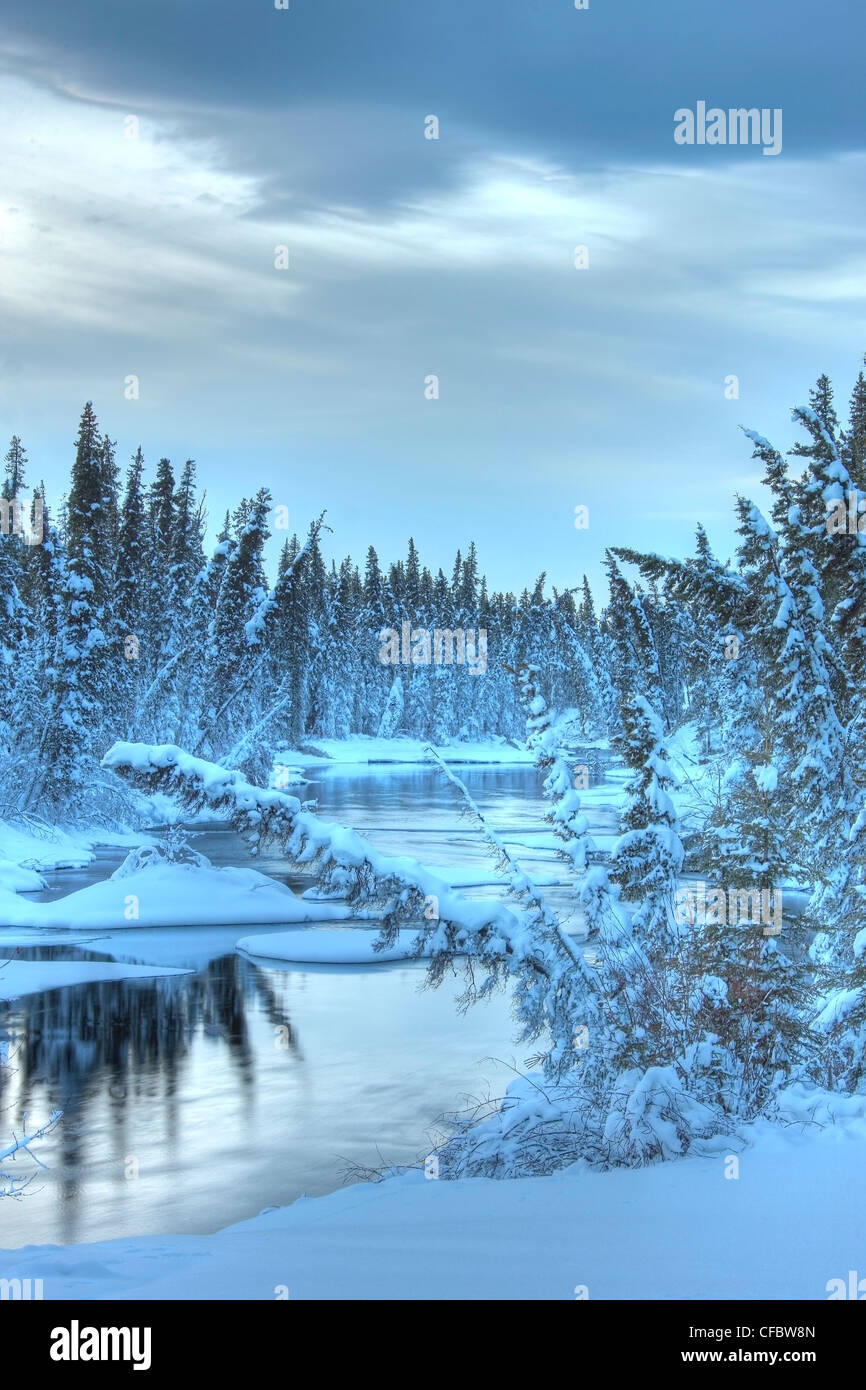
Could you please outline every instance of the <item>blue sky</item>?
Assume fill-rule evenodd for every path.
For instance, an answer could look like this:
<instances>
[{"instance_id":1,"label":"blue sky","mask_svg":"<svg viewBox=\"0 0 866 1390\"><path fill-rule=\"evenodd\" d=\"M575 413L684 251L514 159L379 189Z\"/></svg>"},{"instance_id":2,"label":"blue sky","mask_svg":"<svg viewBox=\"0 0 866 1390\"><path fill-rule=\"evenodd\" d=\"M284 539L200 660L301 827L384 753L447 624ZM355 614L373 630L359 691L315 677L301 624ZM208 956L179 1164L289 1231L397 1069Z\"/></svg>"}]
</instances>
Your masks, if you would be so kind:
<instances>
[{"instance_id":1,"label":"blue sky","mask_svg":"<svg viewBox=\"0 0 866 1390\"><path fill-rule=\"evenodd\" d=\"M20 433L51 493L63 488L81 403L90 397L124 464L140 441L148 459L196 457L214 522L244 493L266 483L300 530L327 506L331 554L397 556L412 533L427 564L446 567L471 537L495 586L520 588L544 568L559 588L598 575L607 544L684 553L700 519L723 556L733 549L731 496L739 488L759 494L742 423L789 447L789 413L823 370L833 377L843 411L866 344L866 192L861 66L866 22L852 4L736 0L724 6L591 0L586 12L563 0L399 2L293 0L287 12L261 0L13 5L3 0L0 48L4 117L0 131L0 433ZM673 139L675 109L708 106L782 108L783 152L766 158L759 147L678 146ZM589 505L590 528L574 530L576 505ZM424 399L425 377L439 376L439 400ZM439 140L424 139L425 116L439 118ZM289 247L289 269L275 269L275 246ZM739 399L725 399L725 377L739 377ZM124 399L127 376L138 376L139 399ZM575 246L588 247L589 268L575 269Z\"/></svg>"}]
</instances>

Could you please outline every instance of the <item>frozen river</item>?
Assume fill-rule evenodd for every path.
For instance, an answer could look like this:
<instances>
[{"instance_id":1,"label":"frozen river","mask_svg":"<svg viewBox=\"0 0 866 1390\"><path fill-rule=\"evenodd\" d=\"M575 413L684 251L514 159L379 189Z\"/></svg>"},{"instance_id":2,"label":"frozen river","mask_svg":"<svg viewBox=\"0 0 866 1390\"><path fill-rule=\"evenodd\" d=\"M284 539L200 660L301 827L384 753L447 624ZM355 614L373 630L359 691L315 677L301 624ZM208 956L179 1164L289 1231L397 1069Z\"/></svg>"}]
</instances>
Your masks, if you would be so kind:
<instances>
[{"instance_id":1,"label":"frozen river","mask_svg":"<svg viewBox=\"0 0 866 1390\"><path fill-rule=\"evenodd\" d=\"M461 979L424 990L425 966L416 962L357 967L275 966L254 963L235 954L234 941L252 930L248 928L133 931L123 937L129 960L194 967L195 974L74 986L0 1005L0 1037L13 1042L15 1071L0 1094L0 1136L61 1107L64 1119L36 1150L46 1166L21 1200L0 1202L0 1246L91 1241L135 1233L205 1232L254 1215L265 1207L334 1190L353 1170L418 1162L431 1148L446 1115L488 1095L500 1095L532 1047L516 1047L508 997L501 994L461 1015L454 1006ZM411 854L430 867L448 866L497 880L478 829L463 817L455 790L426 768L318 767L307 772L322 815L355 827L383 851ZM529 872L559 876L535 769L512 766L457 768L471 792ZM218 865L252 863L234 833L217 827L196 834L192 845ZM108 876L124 855L104 850L87 870L52 873L47 897L55 897ZM275 853L254 861L255 867L301 890L310 884ZM41 948L44 957L101 958L73 945ZM573 928L578 922L565 889L552 887L549 894ZM612 830L613 813L601 805L589 811L592 826ZM465 890L474 896L499 897L498 889L481 885Z\"/></svg>"}]
</instances>

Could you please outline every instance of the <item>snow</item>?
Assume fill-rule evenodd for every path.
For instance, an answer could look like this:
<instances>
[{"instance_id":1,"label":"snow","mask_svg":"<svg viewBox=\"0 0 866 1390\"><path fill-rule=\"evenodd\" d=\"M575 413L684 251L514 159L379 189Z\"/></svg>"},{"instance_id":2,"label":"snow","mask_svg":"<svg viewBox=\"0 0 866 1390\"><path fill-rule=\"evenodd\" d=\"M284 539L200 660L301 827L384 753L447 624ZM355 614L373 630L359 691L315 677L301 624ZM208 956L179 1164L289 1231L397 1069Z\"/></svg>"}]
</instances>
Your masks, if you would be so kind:
<instances>
[{"instance_id":1,"label":"snow","mask_svg":"<svg viewBox=\"0 0 866 1390\"><path fill-rule=\"evenodd\" d=\"M284 837L295 862L309 863L317 859L331 872L336 871L343 886L353 880L363 884L363 895L369 899L373 880L386 886L389 896L398 884L404 900L409 893L438 899L439 924L430 948L435 952L448 950L455 942L449 942L449 926L457 933L456 944L467 947L472 936L481 943L494 926L518 959L531 952L537 962L550 947L549 942L534 942L525 917L492 902L468 902L409 856L382 855L355 831L337 823L327 822L304 808L296 797L254 786L239 773L196 757L173 745L152 745L118 742L103 756L103 766L130 772L146 781L166 771L172 783L195 805L231 806L235 828L257 845L263 837ZM572 949L567 938L554 928L555 949L570 959Z\"/></svg>"},{"instance_id":2,"label":"snow","mask_svg":"<svg viewBox=\"0 0 866 1390\"><path fill-rule=\"evenodd\" d=\"M503 885L502 877L496 870L489 867L457 866L438 866L431 863L426 866L430 873L455 889L490 887L501 889ZM546 887L566 885L569 881L559 872L533 872L533 879L537 885ZM541 846L554 850L562 843L552 834L543 834L537 839L532 839L530 847L537 848ZM305 901L322 901L318 888L309 888L301 895ZM506 834L503 839L506 844L517 844L521 842Z\"/></svg>"},{"instance_id":3,"label":"snow","mask_svg":"<svg viewBox=\"0 0 866 1390\"><path fill-rule=\"evenodd\" d=\"M45 826L35 823L29 828L0 821L0 860L40 873L63 868L83 868L93 861L95 845L122 845L131 847L141 843L147 838L140 834L99 830L89 834L82 831ZM4 881L2 867L0 867L0 886L15 891L35 891L35 886L14 888L11 882Z\"/></svg>"},{"instance_id":4,"label":"snow","mask_svg":"<svg viewBox=\"0 0 866 1390\"><path fill-rule=\"evenodd\" d=\"M126 964L111 962L57 961L26 961L13 959L3 960L4 947L0 946L0 1000L7 1001L31 994L62 987L111 980L150 978L161 975L173 975L189 973L185 970L165 966Z\"/></svg>"},{"instance_id":5,"label":"snow","mask_svg":"<svg viewBox=\"0 0 866 1390\"><path fill-rule=\"evenodd\" d=\"M0 889L10 892L32 892L41 891L46 885L45 881L40 874L31 868L26 868L10 860L2 859L0 863Z\"/></svg>"},{"instance_id":6,"label":"snow","mask_svg":"<svg viewBox=\"0 0 866 1390\"><path fill-rule=\"evenodd\" d=\"M298 963L343 964L371 964L409 959L415 955L414 946L418 933L413 928L398 931L396 944L381 951L374 951L373 946L379 935L376 931L352 929L311 929L245 937L238 940L236 949L248 955Z\"/></svg>"},{"instance_id":7,"label":"snow","mask_svg":"<svg viewBox=\"0 0 866 1390\"><path fill-rule=\"evenodd\" d=\"M164 864L121 878L113 878L89 886L50 903L30 903L7 891L0 891L0 921L9 926L97 930L142 927L200 927L237 924L248 925L278 925L303 922L344 920L352 915L347 907L336 904L318 904L302 901L290 889L263 874L247 868L203 868Z\"/></svg>"},{"instance_id":8,"label":"snow","mask_svg":"<svg viewBox=\"0 0 866 1390\"><path fill-rule=\"evenodd\" d=\"M826 1001L815 1016L812 1026L819 1032L833 1027L843 1022L847 1016L861 1005L864 993L862 987L852 989L843 989L836 992Z\"/></svg>"},{"instance_id":9,"label":"snow","mask_svg":"<svg viewBox=\"0 0 866 1390\"><path fill-rule=\"evenodd\" d=\"M800 1123L781 1128L763 1122L750 1128L748 1148L739 1152L739 1177L726 1180L727 1154L671 1161L642 1168L597 1172L576 1166L550 1176L515 1179L427 1180L418 1169L376 1184L359 1184L266 1213L211 1235L135 1237L84 1245L27 1247L0 1253L0 1278L43 1278L45 1300L272 1300L285 1290L291 1300L574 1300L577 1285L586 1285L590 1300L825 1300L828 1282L862 1266L866 1219L862 1195L862 1158L866 1121L855 1105L837 1099L836 1121L819 1130L808 1126L809 1108L804 1101ZM792 1212L808 1213L808 1220L791 1220Z\"/></svg>"},{"instance_id":10,"label":"snow","mask_svg":"<svg viewBox=\"0 0 866 1390\"><path fill-rule=\"evenodd\" d=\"M401 736L386 738L356 736L345 740L317 738L306 741L301 750L288 750L279 756L281 761L300 763L307 768L320 762L346 764L397 763L431 765L426 752L430 741ZM480 742L463 742L435 747L438 754L446 763L494 765L509 764L530 765L535 761L532 753L500 739Z\"/></svg>"},{"instance_id":11,"label":"snow","mask_svg":"<svg viewBox=\"0 0 866 1390\"><path fill-rule=\"evenodd\" d=\"M760 790L767 793L774 793L778 787L778 768L772 764L762 765L755 766L753 770L755 781Z\"/></svg>"}]
</instances>

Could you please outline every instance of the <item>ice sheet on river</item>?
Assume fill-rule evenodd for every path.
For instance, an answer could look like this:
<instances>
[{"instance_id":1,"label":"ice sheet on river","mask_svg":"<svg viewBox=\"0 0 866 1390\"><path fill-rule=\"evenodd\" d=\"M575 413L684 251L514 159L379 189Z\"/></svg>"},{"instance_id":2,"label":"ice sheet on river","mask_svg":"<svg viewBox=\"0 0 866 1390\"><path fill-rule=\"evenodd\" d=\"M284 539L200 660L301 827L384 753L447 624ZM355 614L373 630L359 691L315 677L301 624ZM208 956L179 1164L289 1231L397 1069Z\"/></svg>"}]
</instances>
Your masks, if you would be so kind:
<instances>
[{"instance_id":1,"label":"ice sheet on river","mask_svg":"<svg viewBox=\"0 0 866 1390\"><path fill-rule=\"evenodd\" d=\"M5 960L0 946L0 1001L14 1000L23 996L62 987L112 980L142 978L189 973L183 969L152 965L122 964L114 962L72 961L36 961L11 959Z\"/></svg>"},{"instance_id":2,"label":"ice sheet on river","mask_svg":"<svg viewBox=\"0 0 866 1390\"><path fill-rule=\"evenodd\" d=\"M414 943L418 934L417 929L400 929L394 945L378 952L373 949L373 943L380 937L378 931L366 929L310 929L246 937L238 940L236 949L249 955L296 963L323 964L369 964L408 959L414 955Z\"/></svg>"}]
</instances>

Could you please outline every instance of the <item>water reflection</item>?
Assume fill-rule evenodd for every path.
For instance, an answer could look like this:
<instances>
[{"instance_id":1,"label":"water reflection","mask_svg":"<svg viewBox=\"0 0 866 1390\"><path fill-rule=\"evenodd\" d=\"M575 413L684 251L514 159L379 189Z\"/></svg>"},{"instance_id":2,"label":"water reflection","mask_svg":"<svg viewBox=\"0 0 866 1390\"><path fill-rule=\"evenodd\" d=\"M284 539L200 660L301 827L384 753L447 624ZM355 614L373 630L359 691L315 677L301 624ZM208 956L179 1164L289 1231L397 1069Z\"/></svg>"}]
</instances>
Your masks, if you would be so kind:
<instances>
[{"instance_id":1,"label":"water reflection","mask_svg":"<svg viewBox=\"0 0 866 1390\"><path fill-rule=\"evenodd\" d=\"M281 1034L289 1050L298 1051L296 1032L271 980L256 965L234 954L212 961L201 974L140 980L100 982L26 996L16 1005L0 1006L15 1015L3 1025L22 1040L16 1054L17 1088L22 1105L30 1112L35 1087L45 1085L54 1099L66 1109L85 1107L94 1077L120 1103L142 1074L160 1078L168 1095L176 1088L178 1075L189 1054L191 1039L197 1030L222 1042L243 1084L255 1084L245 1000L255 995L264 1016ZM95 953L81 951L77 958L104 959ZM61 954L56 948L43 954L57 960Z\"/></svg>"}]
</instances>

